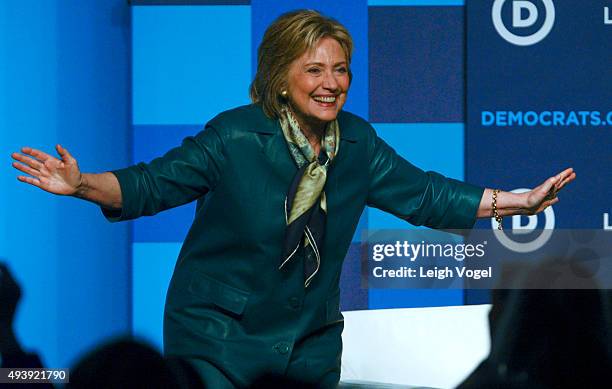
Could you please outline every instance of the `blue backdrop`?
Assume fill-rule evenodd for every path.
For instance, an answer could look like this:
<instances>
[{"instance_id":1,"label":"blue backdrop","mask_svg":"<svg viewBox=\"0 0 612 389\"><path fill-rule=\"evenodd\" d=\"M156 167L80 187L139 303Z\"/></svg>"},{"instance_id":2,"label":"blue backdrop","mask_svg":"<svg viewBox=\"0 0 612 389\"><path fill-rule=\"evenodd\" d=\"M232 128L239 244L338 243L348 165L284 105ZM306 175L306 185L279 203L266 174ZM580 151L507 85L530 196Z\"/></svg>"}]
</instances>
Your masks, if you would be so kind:
<instances>
[{"instance_id":1,"label":"blue backdrop","mask_svg":"<svg viewBox=\"0 0 612 389\"><path fill-rule=\"evenodd\" d=\"M18 312L16 332L26 348L39 351L46 367L67 367L81 354L107 337L131 332L129 237L127 225L111 225L102 218L98 207L83 202L53 196L18 182L10 163L10 154L26 144L53 153L55 144L60 142L72 151L84 171L101 171L125 166L131 159L129 128L130 107L129 98L129 9L123 0L75 1L0 1L0 154L3 158L3 167L0 172L0 257L5 259L23 289L23 298Z\"/></svg>"},{"instance_id":2,"label":"blue backdrop","mask_svg":"<svg viewBox=\"0 0 612 389\"><path fill-rule=\"evenodd\" d=\"M12 0L0 2L0 87L0 148L5 156L26 144L49 151L59 141L75 153L84 171L103 171L154 158L195 132L220 111L248 103L248 87L255 70L256 50L267 24L283 12L297 8L314 8L338 19L348 27L355 41L354 79L346 109L370 120L380 135L403 156L420 167L478 184L512 189L536 184L566 165L575 166L581 181L567 191L557 211L557 226L601 227L602 213L609 212L611 135L605 126L612 123L553 125L506 125L503 112L583 111L611 111L612 89L609 26L602 23L602 6L596 1L576 2L555 0L556 19L548 36L531 46L517 46L501 38L492 20L492 1L428 0L254 1L173 1L133 0L131 7L121 0L24 2ZM26 292L18 319L18 333L27 346L41 350L47 366L65 366L84 350L105 337L129 331L161 347L162 312L167 285L181 245L193 217L193 204L129 223L111 225L105 222L94 205L48 195L15 181L15 173L8 167L0 170L2 204L0 208L0 257L6 257ZM375 209L366 209L348 254L341 280L343 310L452 305L486 301L488 295L439 290L369 290L360 288L360 230L367 228L410 228L406 224ZM512 0L502 2L500 18L513 34L527 36L543 27L546 13L543 0L533 0L539 15L530 27L513 27ZM484 111L497 115L497 121L483 120ZM529 19L524 9L519 18ZM490 229L488 220L480 225Z\"/></svg>"},{"instance_id":3,"label":"blue backdrop","mask_svg":"<svg viewBox=\"0 0 612 389\"><path fill-rule=\"evenodd\" d=\"M543 180L546 176L570 166L576 170L579 180L561 196L559 205L552 207L555 228L604 228L604 214L609 213L612 184L612 133L610 129L612 122L612 55L610 48L612 26L604 24L604 9L602 2L594 0L585 1L555 0L551 9L545 7L546 0L532 1L535 12L524 9L515 16L512 1L497 1L501 6L497 14L507 33L526 39L544 30L547 19L553 24L543 39L528 45L517 45L512 38L507 39L494 27L492 2L470 1L467 5L467 90L466 177L468 181L506 189L530 188ZM466 295L468 304L486 301L487 296L481 292L471 292ZM506 220L506 228L529 224L525 217ZM544 213L530 217L538 228L542 229L548 216ZM477 226L490 228L490 221L480 221Z\"/></svg>"}]
</instances>

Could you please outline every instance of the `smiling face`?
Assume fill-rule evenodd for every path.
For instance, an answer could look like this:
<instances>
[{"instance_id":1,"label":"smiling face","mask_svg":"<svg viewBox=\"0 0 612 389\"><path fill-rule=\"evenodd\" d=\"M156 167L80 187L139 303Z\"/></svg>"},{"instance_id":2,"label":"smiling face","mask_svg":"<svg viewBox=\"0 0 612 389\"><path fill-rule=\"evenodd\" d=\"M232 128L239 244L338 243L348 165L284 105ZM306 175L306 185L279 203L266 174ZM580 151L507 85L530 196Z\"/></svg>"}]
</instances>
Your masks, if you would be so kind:
<instances>
[{"instance_id":1,"label":"smiling face","mask_svg":"<svg viewBox=\"0 0 612 389\"><path fill-rule=\"evenodd\" d=\"M327 123L334 120L345 103L350 81L346 56L340 44L333 38L325 37L320 40L313 49L306 52L290 65L288 75L288 99L292 109L302 129L306 131L321 133Z\"/></svg>"}]
</instances>

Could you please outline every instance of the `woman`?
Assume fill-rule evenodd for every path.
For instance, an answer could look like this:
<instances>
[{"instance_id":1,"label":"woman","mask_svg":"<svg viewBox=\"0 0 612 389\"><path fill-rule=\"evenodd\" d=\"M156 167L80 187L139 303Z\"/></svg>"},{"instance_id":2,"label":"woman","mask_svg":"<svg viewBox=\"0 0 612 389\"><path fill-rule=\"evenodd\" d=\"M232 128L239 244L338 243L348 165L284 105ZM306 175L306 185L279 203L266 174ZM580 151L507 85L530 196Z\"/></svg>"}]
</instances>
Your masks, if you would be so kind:
<instances>
[{"instance_id":1,"label":"woman","mask_svg":"<svg viewBox=\"0 0 612 389\"><path fill-rule=\"evenodd\" d=\"M536 213L557 202L556 193L576 177L571 168L550 179L529 193L517 194L483 189L420 170L397 155L363 119L342 110L350 86L351 36L342 25L313 11L297 11L280 16L267 30L258 51L258 70L250 90L254 104L221 113L207 124L205 130L151 163L100 174L82 174L70 152L58 145L59 160L31 147L14 154L16 168L29 175L18 179L56 194L70 195L98 203L109 220L116 221L150 215L197 199L195 219L181 251L167 295L164 323L164 353L190 359L210 387L243 387L264 371L317 382L324 387L335 387L340 375L342 316L339 311L339 280L342 263L365 205L383 209L414 224L438 228L470 228L475 218Z\"/></svg>"}]
</instances>

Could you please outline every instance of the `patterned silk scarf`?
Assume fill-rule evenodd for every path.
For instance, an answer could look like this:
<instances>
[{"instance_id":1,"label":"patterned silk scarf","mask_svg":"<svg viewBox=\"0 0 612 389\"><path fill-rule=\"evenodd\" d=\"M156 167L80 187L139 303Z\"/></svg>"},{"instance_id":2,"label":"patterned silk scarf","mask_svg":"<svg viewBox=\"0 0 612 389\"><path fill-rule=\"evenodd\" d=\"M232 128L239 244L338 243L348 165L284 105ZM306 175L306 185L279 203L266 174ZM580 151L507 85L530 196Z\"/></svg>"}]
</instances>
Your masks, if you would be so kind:
<instances>
[{"instance_id":1,"label":"patterned silk scarf","mask_svg":"<svg viewBox=\"0 0 612 389\"><path fill-rule=\"evenodd\" d=\"M284 108L280 120L281 126L291 154L299 169L292 182L285 200L286 232L281 261L279 270L295 255L302 243L304 250L304 284L306 288L320 268L321 250L324 236L327 210L326 196L323 190L326 182L329 165L338 152L339 146L339 128L337 120L328 123L322 141L321 151L318 157L314 154L314 150L301 130L297 121L289 109Z\"/></svg>"}]
</instances>

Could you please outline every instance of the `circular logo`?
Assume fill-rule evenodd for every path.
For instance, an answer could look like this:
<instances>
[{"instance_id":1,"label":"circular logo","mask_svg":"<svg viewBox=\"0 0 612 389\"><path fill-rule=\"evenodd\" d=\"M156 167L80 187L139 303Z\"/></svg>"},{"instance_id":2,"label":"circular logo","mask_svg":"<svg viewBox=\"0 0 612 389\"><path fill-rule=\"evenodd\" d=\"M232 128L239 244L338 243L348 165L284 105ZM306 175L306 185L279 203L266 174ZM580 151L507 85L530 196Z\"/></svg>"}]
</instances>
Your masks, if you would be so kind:
<instances>
[{"instance_id":1,"label":"circular logo","mask_svg":"<svg viewBox=\"0 0 612 389\"><path fill-rule=\"evenodd\" d=\"M517 242L509 238L503 231L496 228L496 223L494 218L491 218L491 224L495 236L502 245L515 252L522 253L529 253L537 250L546 244L552 235L555 224L555 215L552 207L548 207L544 210L545 224L543 231L537 238L530 242ZM510 191L513 193L524 193L530 191L530 189L521 188ZM531 230L535 230L535 224Z\"/></svg>"},{"instance_id":2,"label":"circular logo","mask_svg":"<svg viewBox=\"0 0 612 389\"><path fill-rule=\"evenodd\" d=\"M502 20L502 8L506 0L495 0L492 9L492 19L495 28L502 38L511 43L520 46L528 46L539 42L549 34L553 26L555 18L555 9L552 0L542 0L544 4L546 13L544 22L540 29L533 34L525 36L517 35L509 31ZM529 1L515 1L513 3L513 26L518 27L527 27L532 25L537 17L537 8ZM529 19L521 19L521 13L523 9L529 11Z\"/></svg>"}]
</instances>

